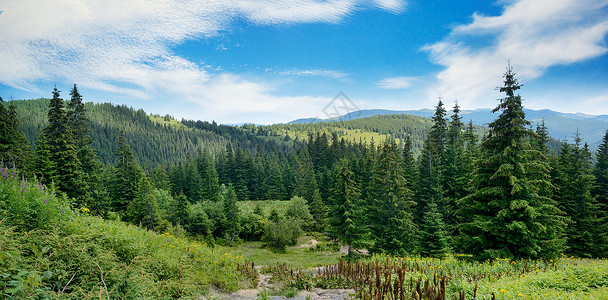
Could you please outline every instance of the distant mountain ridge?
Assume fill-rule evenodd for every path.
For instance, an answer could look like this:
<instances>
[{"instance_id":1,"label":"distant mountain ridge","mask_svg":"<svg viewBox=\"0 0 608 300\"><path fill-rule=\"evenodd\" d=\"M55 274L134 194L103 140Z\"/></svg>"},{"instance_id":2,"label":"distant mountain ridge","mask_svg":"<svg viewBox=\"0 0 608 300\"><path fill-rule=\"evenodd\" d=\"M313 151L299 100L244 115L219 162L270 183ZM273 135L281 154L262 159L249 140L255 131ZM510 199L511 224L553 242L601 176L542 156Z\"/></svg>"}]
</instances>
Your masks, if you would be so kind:
<instances>
[{"instance_id":1,"label":"distant mountain ridge","mask_svg":"<svg viewBox=\"0 0 608 300\"><path fill-rule=\"evenodd\" d=\"M532 122L534 127L543 119L549 130L550 135L554 138L562 140L566 139L571 141L573 136L578 129L582 138L594 149L600 144L605 133L608 128L608 115L593 115L578 113L564 113L546 109L540 110L524 109L527 119ZM381 115L404 114L430 118L434 113L434 109L405 110L369 109L351 112L339 117L325 119L313 118L304 118L291 121L287 124L301 124L327 122L344 121ZM466 124L471 119L475 125L486 126L491 122L497 118L497 114L491 112L490 108L485 109L465 110L461 112L462 119Z\"/></svg>"}]
</instances>

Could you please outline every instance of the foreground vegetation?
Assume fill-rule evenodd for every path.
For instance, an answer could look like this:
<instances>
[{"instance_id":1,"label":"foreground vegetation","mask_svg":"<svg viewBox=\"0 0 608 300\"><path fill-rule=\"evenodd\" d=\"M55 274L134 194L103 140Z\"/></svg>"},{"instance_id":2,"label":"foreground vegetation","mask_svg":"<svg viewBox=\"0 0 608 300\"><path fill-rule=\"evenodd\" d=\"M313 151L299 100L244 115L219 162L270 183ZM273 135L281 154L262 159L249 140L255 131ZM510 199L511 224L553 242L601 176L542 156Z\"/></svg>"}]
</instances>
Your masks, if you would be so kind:
<instances>
[{"instance_id":1,"label":"foreground vegetation","mask_svg":"<svg viewBox=\"0 0 608 300\"><path fill-rule=\"evenodd\" d=\"M74 212L70 209L67 199L56 196L53 190L35 182L22 180L15 171L2 168L0 183L0 298L62 298L79 299L91 297L132 299L137 298L157 299L186 297L205 294L210 285L226 290L237 290L240 279L235 267L242 259L222 250L210 248L200 243L178 236L184 232L178 228L170 228L166 234L158 234L123 222L106 220L88 215L88 209Z\"/></svg>"},{"instance_id":2,"label":"foreground vegetation","mask_svg":"<svg viewBox=\"0 0 608 300\"><path fill-rule=\"evenodd\" d=\"M500 259L482 262L472 261L466 256L449 256L442 258L433 258L412 256L398 257L383 254L379 254L356 261L345 261L319 269L318 273L310 270L298 271L287 264L275 264L262 268L262 272L271 275L275 278L275 287L269 294L284 294L313 287L328 288L347 288L354 289L353 297L359 299L606 299L608 295L608 261L593 259L579 259L562 255L559 259L547 261L537 260L518 260Z\"/></svg>"}]
</instances>

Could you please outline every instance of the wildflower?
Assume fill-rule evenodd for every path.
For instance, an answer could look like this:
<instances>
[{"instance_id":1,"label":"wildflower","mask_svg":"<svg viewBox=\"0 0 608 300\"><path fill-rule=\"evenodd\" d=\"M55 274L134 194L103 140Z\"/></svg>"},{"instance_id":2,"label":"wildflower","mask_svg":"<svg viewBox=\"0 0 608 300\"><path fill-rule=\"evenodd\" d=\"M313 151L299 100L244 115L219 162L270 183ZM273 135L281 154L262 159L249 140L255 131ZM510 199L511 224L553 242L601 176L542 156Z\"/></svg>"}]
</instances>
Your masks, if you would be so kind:
<instances>
[{"instance_id":1,"label":"wildflower","mask_svg":"<svg viewBox=\"0 0 608 300\"><path fill-rule=\"evenodd\" d=\"M500 289L500 290L501 293L505 293L507 291L504 289Z\"/></svg>"}]
</instances>

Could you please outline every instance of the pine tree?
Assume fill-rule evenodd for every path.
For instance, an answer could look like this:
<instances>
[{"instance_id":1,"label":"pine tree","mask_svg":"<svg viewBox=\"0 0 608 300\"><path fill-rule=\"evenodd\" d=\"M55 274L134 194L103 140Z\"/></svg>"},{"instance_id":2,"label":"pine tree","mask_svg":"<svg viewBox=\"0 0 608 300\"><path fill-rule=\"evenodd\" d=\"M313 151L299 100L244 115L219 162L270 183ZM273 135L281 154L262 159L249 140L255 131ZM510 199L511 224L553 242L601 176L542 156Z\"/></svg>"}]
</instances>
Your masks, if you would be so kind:
<instances>
[{"instance_id":1,"label":"pine tree","mask_svg":"<svg viewBox=\"0 0 608 300\"><path fill-rule=\"evenodd\" d=\"M126 211L127 207L135 198L139 187L139 183L145 175L135 160L129 146L126 141L123 130L121 131L118 140L118 147L115 152L117 160L117 164L114 169L114 176L111 188L113 199L112 207L114 211L121 212Z\"/></svg>"},{"instance_id":2,"label":"pine tree","mask_svg":"<svg viewBox=\"0 0 608 300\"><path fill-rule=\"evenodd\" d=\"M365 230L363 222L362 200L352 173L347 165L347 161L342 161L334 166L330 202L331 216L329 220L330 230L330 236L338 240L339 242L348 246L348 255L350 256L352 252L352 247L358 247L363 239L365 234Z\"/></svg>"},{"instance_id":3,"label":"pine tree","mask_svg":"<svg viewBox=\"0 0 608 300\"><path fill-rule=\"evenodd\" d=\"M414 237L417 228L413 221L412 211L415 204L412 200L412 191L407 188L407 183L402 173L399 150L393 139L383 143L379 152L372 176L371 190L369 192L369 224L375 237L374 250L400 254L413 251L414 247Z\"/></svg>"},{"instance_id":4,"label":"pine tree","mask_svg":"<svg viewBox=\"0 0 608 300\"><path fill-rule=\"evenodd\" d=\"M92 147L91 128L91 123L86 114L85 105L75 83L70 93L71 98L68 103L66 113L68 126L73 134L74 142L77 152L77 156L82 166L83 176L87 186L91 187L89 195L84 204L94 210L102 210L104 206L106 191L101 188L100 181L101 164L96 150Z\"/></svg>"},{"instance_id":5,"label":"pine tree","mask_svg":"<svg viewBox=\"0 0 608 300\"><path fill-rule=\"evenodd\" d=\"M595 185L593 190L593 194L597 195L598 211L598 219L600 224L598 230L599 239L598 243L604 247L598 250L599 256L606 257L608 256L608 224L608 199L608 130L603 138L602 142L598 148L596 154L596 162L594 166L593 173L596 179Z\"/></svg>"},{"instance_id":6,"label":"pine tree","mask_svg":"<svg viewBox=\"0 0 608 300\"><path fill-rule=\"evenodd\" d=\"M541 123L538 124L536 128L536 136L533 143L536 149L537 150L546 155L550 154L549 153L548 143L550 139L548 129L545 124L545 120L543 118L541 122Z\"/></svg>"},{"instance_id":7,"label":"pine tree","mask_svg":"<svg viewBox=\"0 0 608 300\"><path fill-rule=\"evenodd\" d=\"M77 149L72 131L69 127L63 101L60 97L60 92L55 88L53 92L53 97L50 102L48 116L48 124L44 129L39 142L45 148L37 153L48 156L39 157L38 165L45 169L46 161L51 161L54 169L54 174L44 173L44 170L38 169L39 174L46 178L54 180L59 190L66 193L68 197L75 198L77 207L83 205L88 196L88 185L84 177L81 163L77 156Z\"/></svg>"},{"instance_id":8,"label":"pine tree","mask_svg":"<svg viewBox=\"0 0 608 300\"><path fill-rule=\"evenodd\" d=\"M422 256L427 256L440 258L450 251L448 244L448 232L446 231L446 227L442 219L442 216L438 209L437 203L430 203L427 208L423 216L423 221L420 230L419 251Z\"/></svg>"},{"instance_id":9,"label":"pine tree","mask_svg":"<svg viewBox=\"0 0 608 300\"><path fill-rule=\"evenodd\" d=\"M14 104L10 103L7 110L1 96L0 98L0 161L3 165L17 168L21 173L25 175L30 173L32 154L30 147L24 134L20 128L18 118Z\"/></svg>"},{"instance_id":10,"label":"pine tree","mask_svg":"<svg viewBox=\"0 0 608 300\"><path fill-rule=\"evenodd\" d=\"M313 161L312 163L311 157L306 149L302 149L299 154L297 163L296 168L296 177L295 175L296 184L295 188L294 195L303 197L308 201L312 200L314 192L318 187L314 171Z\"/></svg>"},{"instance_id":11,"label":"pine tree","mask_svg":"<svg viewBox=\"0 0 608 300\"><path fill-rule=\"evenodd\" d=\"M448 232L452 235L455 228L456 222L455 213L457 205L456 201L467 194L468 182L469 176L465 158L465 140L463 134L464 124L461 122L460 109L457 102L454 107L452 118L447 134L445 157L445 164L443 180L444 193L443 216L443 221L446 223Z\"/></svg>"},{"instance_id":12,"label":"pine tree","mask_svg":"<svg viewBox=\"0 0 608 300\"><path fill-rule=\"evenodd\" d=\"M418 186L415 197L417 204L416 219L419 223L422 219L422 215L428 204L432 202L437 203L444 218L449 214L448 209L444 197L444 187L445 155L447 132L447 122L445 117L446 111L443 106L443 101L439 99L433 118L434 123L424 142L423 148L418 161L419 171Z\"/></svg>"},{"instance_id":13,"label":"pine tree","mask_svg":"<svg viewBox=\"0 0 608 300\"><path fill-rule=\"evenodd\" d=\"M154 197L152 184L148 178L145 176L139 180L137 189L134 200L129 203L127 211L127 219L134 224L140 224L144 227L153 230L157 230L157 226L161 223L158 204L156 198Z\"/></svg>"},{"instance_id":14,"label":"pine tree","mask_svg":"<svg viewBox=\"0 0 608 300\"><path fill-rule=\"evenodd\" d=\"M226 229L226 236L232 241L234 241L238 235L239 231L239 211L237 203L237 198L236 193L232 185L226 186L222 185L220 193L223 204L225 219L226 224L224 226Z\"/></svg>"},{"instance_id":15,"label":"pine tree","mask_svg":"<svg viewBox=\"0 0 608 300\"><path fill-rule=\"evenodd\" d=\"M591 153L586 144L582 146L582 141L578 132L574 136L574 145L564 142L560 150L560 154L556 171L556 179L557 191L555 197L559 204L559 208L565 212L571 219L572 223L567 228L566 233L568 237L567 243L568 253L578 257L593 257L598 255L596 241L598 241L597 228L598 228L597 209L595 200L590 193L594 183L594 177L592 174L592 160Z\"/></svg>"},{"instance_id":16,"label":"pine tree","mask_svg":"<svg viewBox=\"0 0 608 300\"><path fill-rule=\"evenodd\" d=\"M543 195L543 190L553 188L548 179L549 169L548 165L542 158L542 153L530 146L530 139L534 134L528 127L529 123L525 118L521 96L514 94L520 87L509 64L505 74L504 86L500 88L500 92L505 92L506 96L492 112L502 112L496 120L489 124L490 130L482 145L482 154L473 178L473 192L460 200L460 209L458 213L465 219L458 227L462 238L460 248L480 259L501 257L518 258L553 258L563 251L565 218L561 216L562 212L555 206L555 201Z\"/></svg>"},{"instance_id":17,"label":"pine tree","mask_svg":"<svg viewBox=\"0 0 608 300\"><path fill-rule=\"evenodd\" d=\"M316 231L321 231L325 224L327 216L327 207L324 202L318 189L316 189L313 194L309 207L310 207L310 212L313 218L314 227Z\"/></svg>"},{"instance_id":18,"label":"pine tree","mask_svg":"<svg viewBox=\"0 0 608 300\"><path fill-rule=\"evenodd\" d=\"M404 144L403 148L402 161L403 175L405 179L407 184L407 188L413 191L417 188L418 175L418 169L416 165L416 161L413 154L412 149L412 145L411 136L408 135Z\"/></svg>"}]
</instances>

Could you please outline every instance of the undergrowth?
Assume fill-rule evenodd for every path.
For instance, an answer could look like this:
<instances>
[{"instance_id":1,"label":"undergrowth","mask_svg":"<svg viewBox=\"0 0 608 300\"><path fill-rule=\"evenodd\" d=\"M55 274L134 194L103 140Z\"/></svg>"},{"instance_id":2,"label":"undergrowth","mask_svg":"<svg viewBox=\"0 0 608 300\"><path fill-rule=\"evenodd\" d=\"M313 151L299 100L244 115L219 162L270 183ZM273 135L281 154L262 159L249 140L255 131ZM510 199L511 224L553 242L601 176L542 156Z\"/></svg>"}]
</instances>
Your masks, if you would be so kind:
<instances>
[{"instance_id":1,"label":"undergrowth","mask_svg":"<svg viewBox=\"0 0 608 300\"><path fill-rule=\"evenodd\" d=\"M229 291L235 291L242 276L237 270L237 265L242 259L226 252L216 250L196 242L166 234L159 234L117 221L106 220L70 210L67 199L56 196L52 189L36 183L20 179L14 170L1 169L0 190L0 298L82 299L91 297L109 299L163 299L189 297L205 294L210 286Z\"/></svg>"}]
</instances>

